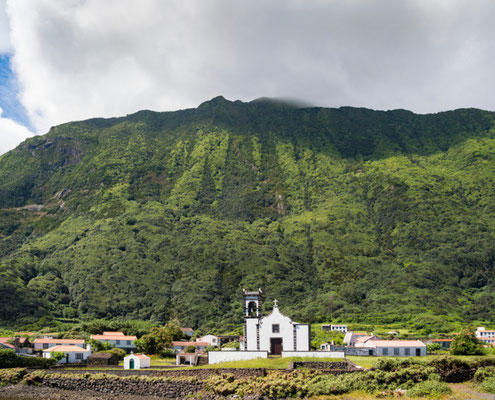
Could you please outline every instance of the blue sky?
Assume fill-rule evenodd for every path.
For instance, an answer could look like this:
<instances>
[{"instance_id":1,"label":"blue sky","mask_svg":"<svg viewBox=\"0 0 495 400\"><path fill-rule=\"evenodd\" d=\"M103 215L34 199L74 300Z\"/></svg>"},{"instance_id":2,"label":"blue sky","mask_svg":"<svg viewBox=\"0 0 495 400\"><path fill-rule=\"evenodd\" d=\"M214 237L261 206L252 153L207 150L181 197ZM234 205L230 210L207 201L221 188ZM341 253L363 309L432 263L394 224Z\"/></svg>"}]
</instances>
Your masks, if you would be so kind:
<instances>
[{"instance_id":1,"label":"blue sky","mask_svg":"<svg viewBox=\"0 0 495 400\"><path fill-rule=\"evenodd\" d=\"M32 130L32 127L25 108L19 100L19 85L16 76L11 67L11 56L8 54L0 54L0 108L3 110L2 117L14 120L18 123L23 125Z\"/></svg>"}]
</instances>

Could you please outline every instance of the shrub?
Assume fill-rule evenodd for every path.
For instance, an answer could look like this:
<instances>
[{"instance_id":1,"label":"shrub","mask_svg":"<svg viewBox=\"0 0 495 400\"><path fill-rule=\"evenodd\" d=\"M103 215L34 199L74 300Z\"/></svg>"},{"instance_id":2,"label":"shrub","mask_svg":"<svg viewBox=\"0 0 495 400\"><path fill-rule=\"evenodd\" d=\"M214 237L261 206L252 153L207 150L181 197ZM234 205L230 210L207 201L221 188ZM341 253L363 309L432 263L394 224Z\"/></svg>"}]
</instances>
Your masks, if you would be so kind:
<instances>
[{"instance_id":1,"label":"shrub","mask_svg":"<svg viewBox=\"0 0 495 400\"><path fill-rule=\"evenodd\" d=\"M14 384L20 382L25 375L27 374L27 370L24 368L11 368L9 369L0 369L0 386L2 386L8 384Z\"/></svg>"},{"instance_id":2,"label":"shrub","mask_svg":"<svg viewBox=\"0 0 495 400\"><path fill-rule=\"evenodd\" d=\"M37 357L32 357L18 356L14 350L0 350L0 368L12 368L19 367L38 368L36 367L44 368L48 368L56 364L56 361L52 359L48 359Z\"/></svg>"},{"instance_id":3,"label":"shrub","mask_svg":"<svg viewBox=\"0 0 495 400\"><path fill-rule=\"evenodd\" d=\"M123 360L123 359L127 354L125 350L120 348L113 348L111 349L99 352L100 353L105 353L116 354L119 358L119 360Z\"/></svg>"},{"instance_id":4,"label":"shrub","mask_svg":"<svg viewBox=\"0 0 495 400\"><path fill-rule=\"evenodd\" d=\"M480 387L482 391L490 393L495 393L495 377L488 377L481 383Z\"/></svg>"},{"instance_id":5,"label":"shrub","mask_svg":"<svg viewBox=\"0 0 495 400\"><path fill-rule=\"evenodd\" d=\"M185 353L195 353L196 351L196 347L191 345L192 346L187 346L185 349Z\"/></svg>"},{"instance_id":6,"label":"shrub","mask_svg":"<svg viewBox=\"0 0 495 400\"><path fill-rule=\"evenodd\" d=\"M479 368L475 373L473 378L475 382L481 383L482 382L487 378L491 377L495 377L495 367L490 366L488 367Z\"/></svg>"},{"instance_id":7,"label":"shrub","mask_svg":"<svg viewBox=\"0 0 495 400\"><path fill-rule=\"evenodd\" d=\"M480 341L476 337L473 328L467 328L454 338L452 342L450 347L450 351L452 355L480 355L484 354L484 350Z\"/></svg>"},{"instance_id":8,"label":"shrub","mask_svg":"<svg viewBox=\"0 0 495 400\"><path fill-rule=\"evenodd\" d=\"M446 394L450 394L452 392L450 388L447 383L441 382L434 380L428 380L416 384L412 388L407 391L407 395L411 397L439 397Z\"/></svg>"}]
</instances>

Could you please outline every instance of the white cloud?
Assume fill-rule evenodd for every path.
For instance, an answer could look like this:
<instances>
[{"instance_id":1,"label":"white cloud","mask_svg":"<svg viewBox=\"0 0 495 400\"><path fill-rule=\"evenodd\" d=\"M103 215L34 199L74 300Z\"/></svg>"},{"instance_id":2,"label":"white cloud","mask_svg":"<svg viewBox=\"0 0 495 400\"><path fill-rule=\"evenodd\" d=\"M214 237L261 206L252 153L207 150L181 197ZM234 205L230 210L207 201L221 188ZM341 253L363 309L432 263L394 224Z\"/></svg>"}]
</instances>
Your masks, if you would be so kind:
<instances>
[{"instance_id":1,"label":"white cloud","mask_svg":"<svg viewBox=\"0 0 495 400\"><path fill-rule=\"evenodd\" d=\"M16 147L19 143L23 141L29 137L33 136L33 133L23 126L10 119L4 118L2 116L3 111L0 107L0 155Z\"/></svg>"},{"instance_id":2,"label":"white cloud","mask_svg":"<svg viewBox=\"0 0 495 400\"><path fill-rule=\"evenodd\" d=\"M317 0L309 2L305 0L166 0L6 0L12 30L11 39L15 53L13 61L21 87L21 98L38 133L44 133L51 126L62 122L100 116L117 116L143 109L168 110L194 106L219 94L231 99L249 100L260 96L280 96L300 98L324 106L364 106L377 109L406 108L418 112L430 112L471 106L494 110L495 26L490 19L495 13L495 3L491 0L458 0L441 1L421 0Z\"/></svg>"},{"instance_id":3,"label":"white cloud","mask_svg":"<svg viewBox=\"0 0 495 400\"><path fill-rule=\"evenodd\" d=\"M10 40L10 29L9 20L6 13L6 0L0 0L0 54L4 53L8 53L12 51Z\"/></svg>"}]
</instances>

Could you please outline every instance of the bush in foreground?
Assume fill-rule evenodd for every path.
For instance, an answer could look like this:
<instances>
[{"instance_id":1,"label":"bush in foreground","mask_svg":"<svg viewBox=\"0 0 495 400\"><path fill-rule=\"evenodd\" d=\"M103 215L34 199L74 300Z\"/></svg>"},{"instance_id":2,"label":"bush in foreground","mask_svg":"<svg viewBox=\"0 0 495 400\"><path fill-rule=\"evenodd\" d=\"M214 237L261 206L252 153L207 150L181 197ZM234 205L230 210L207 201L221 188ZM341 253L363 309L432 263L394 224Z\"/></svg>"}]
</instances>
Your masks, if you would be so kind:
<instances>
[{"instance_id":1,"label":"bush in foreground","mask_svg":"<svg viewBox=\"0 0 495 400\"><path fill-rule=\"evenodd\" d=\"M8 369L0 369L0 386L3 386L7 384L14 384L20 382L27 373L27 370L24 368L12 368Z\"/></svg>"},{"instance_id":2,"label":"bush in foreground","mask_svg":"<svg viewBox=\"0 0 495 400\"><path fill-rule=\"evenodd\" d=\"M444 382L440 382L435 380L427 380L429 381L424 381L417 384L407 391L407 395L411 397L439 397L451 393L452 391L448 384Z\"/></svg>"},{"instance_id":3,"label":"bush in foreground","mask_svg":"<svg viewBox=\"0 0 495 400\"><path fill-rule=\"evenodd\" d=\"M18 367L39 368L48 368L52 366L56 363L56 360L37 357L32 357L20 356L16 354L14 350L0 350L0 368L14 368Z\"/></svg>"}]
</instances>

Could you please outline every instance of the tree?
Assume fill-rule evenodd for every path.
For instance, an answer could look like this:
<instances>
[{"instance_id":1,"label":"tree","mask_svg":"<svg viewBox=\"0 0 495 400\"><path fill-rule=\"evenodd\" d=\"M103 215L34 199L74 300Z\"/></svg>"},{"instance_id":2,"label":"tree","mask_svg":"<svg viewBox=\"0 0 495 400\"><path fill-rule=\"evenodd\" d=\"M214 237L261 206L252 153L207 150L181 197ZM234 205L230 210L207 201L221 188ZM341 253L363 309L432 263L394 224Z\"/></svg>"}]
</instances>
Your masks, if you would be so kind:
<instances>
[{"instance_id":1,"label":"tree","mask_svg":"<svg viewBox=\"0 0 495 400\"><path fill-rule=\"evenodd\" d=\"M101 352L113 349L114 345L113 344L109 342L105 342L98 340L93 339L89 339L88 342L91 346L94 352Z\"/></svg>"},{"instance_id":2,"label":"tree","mask_svg":"<svg viewBox=\"0 0 495 400\"><path fill-rule=\"evenodd\" d=\"M182 338L183 334L175 320L162 327L152 327L149 333L143 336L139 339L135 341L135 344L139 350L147 354L157 354L170 347L173 340L177 340Z\"/></svg>"},{"instance_id":3,"label":"tree","mask_svg":"<svg viewBox=\"0 0 495 400\"><path fill-rule=\"evenodd\" d=\"M450 351L452 355L480 355L484 354L484 350L480 341L476 337L473 328L469 327L464 330L458 335L454 338L451 344Z\"/></svg>"},{"instance_id":4,"label":"tree","mask_svg":"<svg viewBox=\"0 0 495 400\"><path fill-rule=\"evenodd\" d=\"M66 354L63 352L51 352L50 358L55 360L57 363L61 360L66 357Z\"/></svg>"},{"instance_id":5,"label":"tree","mask_svg":"<svg viewBox=\"0 0 495 400\"><path fill-rule=\"evenodd\" d=\"M442 346L438 343L427 344L427 352L430 353L434 353L442 349Z\"/></svg>"}]
</instances>

